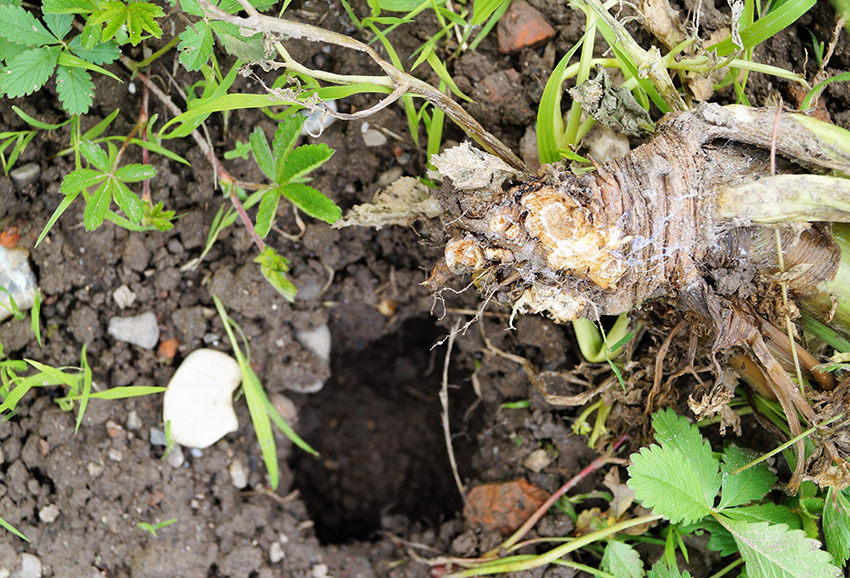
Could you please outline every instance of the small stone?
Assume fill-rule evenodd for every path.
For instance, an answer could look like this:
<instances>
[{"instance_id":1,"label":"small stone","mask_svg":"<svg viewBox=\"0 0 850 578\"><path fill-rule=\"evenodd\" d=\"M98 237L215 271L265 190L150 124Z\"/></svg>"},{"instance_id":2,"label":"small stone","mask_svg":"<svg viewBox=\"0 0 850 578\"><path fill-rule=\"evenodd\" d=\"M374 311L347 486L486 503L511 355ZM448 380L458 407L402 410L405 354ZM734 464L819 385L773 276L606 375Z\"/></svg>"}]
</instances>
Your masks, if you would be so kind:
<instances>
[{"instance_id":1,"label":"small stone","mask_svg":"<svg viewBox=\"0 0 850 578\"><path fill-rule=\"evenodd\" d=\"M125 426L127 430L136 431L142 428L143 423L136 410L131 410L128 414Z\"/></svg>"},{"instance_id":2,"label":"small stone","mask_svg":"<svg viewBox=\"0 0 850 578\"><path fill-rule=\"evenodd\" d=\"M103 474L104 466L100 464L96 464L91 462L89 462L86 467L88 472L91 477L96 478Z\"/></svg>"},{"instance_id":3,"label":"small stone","mask_svg":"<svg viewBox=\"0 0 850 578\"><path fill-rule=\"evenodd\" d=\"M382 188L387 187L403 176L403 169L399 166L394 166L379 175L376 184Z\"/></svg>"},{"instance_id":4,"label":"small stone","mask_svg":"<svg viewBox=\"0 0 850 578\"><path fill-rule=\"evenodd\" d=\"M335 118L328 113L323 106L318 105L313 112L305 107L300 113L307 118L301 130L301 136L316 136L335 121ZM336 112L339 110L335 100L329 100L324 102L331 111Z\"/></svg>"},{"instance_id":5,"label":"small stone","mask_svg":"<svg viewBox=\"0 0 850 578\"><path fill-rule=\"evenodd\" d=\"M543 18L539 11L523 0L514 0L507 11L500 20L497 27L498 45L498 51L503 54L518 52L527 47L534 48L553 38L556 30Z\"/></svg>"},{"instance_id":6,"label":"small stone","mask_svg":"<svg viewBox=\"0 0 850 578\"><path fill-rule=\"evenodd\" d=\"M248 472L246 471L244 466L239 459L235 458L231 462L228 469L231 479L232 485L238 489L245 488L248 484Z\"/></svg>"},{"instance_id":7,"label":"small stone","mask_svg":"<svg viewBox=\"0 0 850 578\"><path fill-rule=\"evenodd\" d=\"M186 447L203 449L213 444L225 435L238 429L238 421L233 408L232 394L242 381L241 369L234 359L219 351L208 349L199 349L187 356L170 381L163 399L163 423L171 422L171 434L176 442Z\"/></svg>"},{"instance_id":8,"label":"small stone","mask_svg":"<svg viewBox=\"0 0 850 578\"><path fill-rule=\"evenodd\" d=\"M41 490L41 486L37 479L31 478L33 479L28 480L26 485L29 492L34 495L38 495Z\"/></svg>"},{"instance_id":9,"label":"small stone","mask_svg":"<svg viewBox=\"0 0 850 578\"><path fill-rule=\"evenodd\" d=\"M275 564L281 561L285 556L283 548L279 542L273 542L269 549L269 558L271 563Z\"/></svg>"},{"instance_id":10,"label":"small stone","mask_svg":"<svg viewBox=\"0 0 850 578\"><path fill-rule=\"evenodd\" d=\"M166 458L166 462L172 467L176 469L183 465L185 458L183 451L179 444L174 444L168 454Z\"/></svg>"},{"instance_id":11,"label":"small stone","mask_svg":"<svg viewBox=\"0 0 850 578\"><path fill-rule=\"evenodd\" d=\"M315 564L311 570L311 574L312 578L325 578L328 574L328 566L325 564Z\"/></svg>"},{"instance_id":12,"label":"small stone","mask_svg":"<svg viewBox=\"0 0 850 578\"><path fill-rule=\"evenodd\" d=\"M50 445L48 441L43 439L38 439L39 450L42 456L46 456L49 453L50 449Z\"/></svg>"},{"instance_id":13,"label":"small stone","mask_svg":"<svg viewBox=\"0 0 850 578\"><path fill-rule=\"evenodd\" d=\"M270 400L273 406L284 421L285 421L290 425L295 425L298 420L297 408L292 400L281 394L275 393L270 396Z\"/></svg>"},{"instance_id":14,"label":"small stone","mask_svg":"<svg viewBox=\"0 0 850 578\"><path fill-rule=\"evenodd\" d=\"M17 248L11 249L0 245L0 287L4 287L13 297L18 308L23 311L32 308L37 288L36 280L28 261L29 254L26 250ZM0 301L3 305L0 309L0 322L12 316L10 308L10 296L4 290L0 295Z\"/></svg>"},{"instance_id":15,"label":"small stone","mask_svg":"<svg viewBox=\"0 0 850 578\"><path fill-rule=\"evenodd\" d=\"M39 519L44 522L49 524L53 522L57 519L60 514L59 508L55 504L51 504L44 507L39 511Z\"/></svg>"},{"instance_id":16,"label":"small stone","mask_svg":"<svg viewBox=\"0 0 850 578\"><path fill-rule=\"evenodd\" d=\"M149 350L155 346L159 339L159 330L156 315L152 312L146 312L136 316L122 318L118 317L114 317L109 321L108 330L109 335L120 341L124 341Z\"/></svg>"},{"instance_id":17,"label":"small stone","mask_svg":"<svg viewBox=\"0 0 850 578\"><path fill-rule=\"evenodd\" d=\"M167 446L167 438L165 432L157 428L151 426L150 430L149 437L151 445L158 446Z\"/></svg>"},{"instance_id":18,"label":"small stone","mask_svg":"<svg viewBox=\"0 0 850 578\"><path fill-rule=\"evenodd\" d=\"M362 130L362 136L364 143L367 147L377 147L384 146L388 141L387 137L381 132L375 129L368 128L368 123L363 123L364 130Z\"/></svg>"},{"instance_id":19,"label":"small stone","mask_svg":"<svg viewBox=\"0 0 850 578\"><path fill-rule=\"evenodd\" d=\"M540 168L540 163L536 129L534 125L529 125L520 141L520 156L532 172L536 172Z\"/></svg>"},{"instance_id":20,"label":"small stone","mask_svg":"<svg viewBox=\"0 0 850 578\"><path fill-rule=\"evenodd\" d=\"M166 245L169 251L173 254L180 254L184 252L184 247L177 238L168 241Z\"/></svg>"},{"instance_id":21,"label":"small stone","mask_svg":"<svg viewBox=\"0 0 850 578\"><path fill-rule=\"evenodd\" d=\"M133 304L137 296L127 285L122 285L113 292L113 299L118 307L123 310L125 308Z\"/></svg>"},{"instance_id":22,"label":"small stone","mask_svg":"<svg viewBox=\"0 0 850 578\"><path fill-rule=\"evenodd\" d=\"M175 338L171 338L161 342L158 349L158 354L160 358L167 359L171 359L175 356L179 346L179 341Z\"/></svg>"},{"instance_id":23,"label":"small stone","mask_svg":"<svg viewBox=\"0 0 850 578\"><path fill-rule=\"evenodd\" d=\"M123 458L122 452L114 448L110 448L107 452L107 458L113 461L117 462L121 462Z\"/></svg>"},{"instance_id":24,"label":"small stone","mask_svg":"<svg viewBox=\"0 0 850 578\"><path fill-rule=\"evenodd\" d=\"M3 449L1 445L0 448L0 464L3 464L5 461L5 454Z\"/></svg>"},{"instance_id":25,"label":"small stone","mask_svg":"<svg viewBox=\"0 0 850 578\"><path fill-rule=\"evenodd\" d=\"M30 162L12 170L9 174L14 184L19 191L25 188L25 187L38 181L41 174L41 168L39 164L34 162Z\"/></svg>"},{"instance_id":26,"label":"small stone","mask_svg":"<svg viewBox=\"0 0 850 578\"><path fill-rule=\"evenodd\" d=\"M197 448L193 448L190 450L190 454L195 458L200 458L203 456L203 452Z\"/></svg>"},{"instance_id":27,"label":"small stone","mask_svg":"<svg viewBox=\"0 0 850 578\"><path fill-rule=\"evenodd\" d=\"M311 330L296 331L295 337L303 346L311 351L325 363L329 361L331 346L331 335L328 327L326 324Z\"/></svg>"},{"instance_id":28,"label":"small stone","mask_svg":"<svg viewBox=\"0 0 850 578\"><path fill-rule=\"evenodd\" d=\"M538 473L547 467L552 461L552 460L548 453L543 449L538 449L530 454L525 460L523 464L526 468L536 473Z\"/></svg>"},{"instance_id":29,"label":"small stone","mask_svg":"<svg viewBox=\"0 0 850 578\"><path fill-rule=\"evenodd\" d=\"M21 568L11 573L10 578L41 578L43 574L43 564L37 556L27 553L23 553L20 555L21 559Z\"/></svg>"},{"instance_id":30,"label":"small stone","mask_svg":"<svg viewBox=\"0 0 850 578\"><path fill-rule=\"evenodd\" d=\"M107 420L105 425L107 432L110 437L115 438L122 436L124 431L124 428L112 420Z\"/></svg>"}]
</instances>

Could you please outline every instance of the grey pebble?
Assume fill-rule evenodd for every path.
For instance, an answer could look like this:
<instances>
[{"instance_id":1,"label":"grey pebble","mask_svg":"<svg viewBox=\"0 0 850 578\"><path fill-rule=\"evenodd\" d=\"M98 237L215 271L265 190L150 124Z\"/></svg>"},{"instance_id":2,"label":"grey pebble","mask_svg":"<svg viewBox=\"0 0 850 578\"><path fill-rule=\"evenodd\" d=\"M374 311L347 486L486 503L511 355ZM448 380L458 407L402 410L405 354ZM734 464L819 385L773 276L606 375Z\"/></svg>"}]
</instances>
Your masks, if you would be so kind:
<instances>
[{"instance_id":1,"label":"grey pebble","mask_svg":"<svg viewBox=\"0 0 850 578\"><path fill-rule=\"evenodd\" d=\"M18 190L21 190L27 186L36 182L37 182L41 174L41 168L39 164L34 162L31 162L14 169L9 174L9 175Z\"/></svg>"},{"instance_id":2,"label":"grey pebble","mask_svg":"<svg viewBox=\"0 0 850 578\"><path fill-rule=\"evenodd\" d=\"M167 247L169 251L173 254L180 254L184 252L184 248L180 241L176 239L172 239L167 242Z\"/></svg>"},{"instance_id":3,"label":"grey pebble","mask_svg":"<svg viewBox=\"0 0 850 578\"><path fill-rule=\"evenodd\" d=\"M126 429L133 431L139 430L144 425L136 410L131 410L128 414L127 419L125 425Z\"/></svg>"},{"instance_id":4,"label":"grey pebble","mask_svg":"<svg viewBox=\"0 0 850 578\"><path fill-rule=\"evenodd\" d=\"M159 330L156 315L152 312L146 312L136 316L121 318L116 316L109 320L108 333L117 340L124 341L136 345L145 349L152 349L157 343L159 339Z\"/></svg>"},{"instance_id":5,"label":"grey pebble","mask_svg":"<svg viewBox=\"0 0 850 578\"><path fill-rule=\"evenodd\" d=\"M151 427L150 430L150 441L151 445L158 446L167 446L167 440L165 432L157 428Z\"/></svg>"},{"instance_id":6,"label":"grey pebble","mask_svg":"<svg viewBox=\"0 0 850 578\"><path fill-rule=\"evenodd\" d=\"M22 564L21 568L11 573L10 578L41 578L43 574L43 565L41 561L37 556L27 553L23 553L20 555Z\"/></svg>"},{"instance_id":7,"label":"grey pebble","mask_svg":"<svg viewBox=\"0 0 850 578\"><path fill-rule=\"evenodd\" d=\"M166 458L166 462L174 468L178 468L184 463L185 459L181 446L178 444L174 444L168 454Z\"/></svg>"}]
</instances>

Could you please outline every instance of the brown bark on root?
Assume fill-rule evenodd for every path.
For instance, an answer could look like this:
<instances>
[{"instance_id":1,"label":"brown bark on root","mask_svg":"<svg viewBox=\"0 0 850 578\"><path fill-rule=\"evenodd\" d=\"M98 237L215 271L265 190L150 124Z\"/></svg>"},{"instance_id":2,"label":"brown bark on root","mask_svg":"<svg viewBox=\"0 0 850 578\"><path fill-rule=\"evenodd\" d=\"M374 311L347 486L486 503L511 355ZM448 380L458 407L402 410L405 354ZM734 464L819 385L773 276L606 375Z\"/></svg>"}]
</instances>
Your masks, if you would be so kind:
<instances>
[{"instance_id":1,"label":"brown bark on root","mask_svg":"<svg viewBox=\"0 0 850 578\"><path fill-rule=\"evenodd\" d=\"M815 427L828 416L810 405L811 390L802 394L777 359L777 352L791 348L787 336L766 326L773 320L784 319L785 311L777 292L767 290L779 281L786 282L792 296L811 297L822 283L835 277L840 257L828 223L806 224L782 231L784 268L780 271L773 230L718 215L718 194L736 183L771 176L770 158L776 110L704 105L695 110L663 118L652 141L631 151L625 158L598 166L596 171L579 176L553 165L511 187L503 184L511 175L501 164L490 176L458 169L465 163L451 153L435 158L435 164L446 179L438 197L446 213L445 226L453 237L428 284L436 292L453 276L472 274L479 291L521 313L545 313L559 322L624 313L655 300L678 309L694 327L714 333L712 352L718 382L691 402L692 409L701 414L716 412L733 396L716 357L718 352L741 348L758 363L788 419L793 437L803 431L797 413ZM849 160L827 151L790 115L780 115L776 144L780 174L839 169L848 172ZM847 445L824 429L807 473L800 458L789 486L793 491L804 477L832 485L850 484L845 462ZM811 372L825 391L832 388L831 376ZM467 149L454 152L459 156L479 154ZM836 401L827 404L834 416ZM802 440L796 446L802 458Z\"/></svg>"}]
</instances>

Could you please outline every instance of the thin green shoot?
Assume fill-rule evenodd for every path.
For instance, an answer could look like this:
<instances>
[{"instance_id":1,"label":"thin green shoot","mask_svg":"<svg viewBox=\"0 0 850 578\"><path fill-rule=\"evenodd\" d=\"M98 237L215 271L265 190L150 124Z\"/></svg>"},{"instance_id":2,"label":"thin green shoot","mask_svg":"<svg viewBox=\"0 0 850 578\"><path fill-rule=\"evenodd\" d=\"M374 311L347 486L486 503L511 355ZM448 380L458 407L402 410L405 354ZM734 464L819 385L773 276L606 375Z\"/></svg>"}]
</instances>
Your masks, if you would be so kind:
<instances>
[{"instance_id":1,"label":"thin green shoot","mask_svg":"<svg viewBox=\"0 0 850 578\"><path fill-rule=\"evenodd\" d=\"M251 146L249 142L244 142L237 139L232 150L224 152L223 157L228 160L233 160L237 158L240 158L247 161L251 152Z\"/></svg>"},{"instance_id":2,"label":"thin green shoot","mask_svg":"<svg viewBox=\"0 0 850 578\"><path fill-rule=\"evenodd\" d=\"M795 22L804 14L815 5L816 0L789 0L762 18L746 26L742 26L739 32L744 49L753 48L785 29ZM720 57L729 55L740 49L730 37L707 48L708 52L713 52Z\"/></svg>"},{"instance_id":3,"label":"thin green shoot","mask_svg":"<svg viewBox=\"0 0 850 578\"><path fill-rule=\"evenodd\" d=\"M43 344L40 329L40 324L39 320L42 301L42 297L40 289L36 289L33 305L30 312L31 320L31 328L35 336L39 346L43 348Z\"/></svg>"},{"instance_id":4,"label":"thin green shoot","mask_svg":"<svg viewBox=\"0 0 850 578\"><path fill-rule=\"evenodd\" d=\"M530 403L527 399L514 402L506 402L500 405L500 409L526 409L530 407Z\"/></svg>"},{"instance_id":5,"label":"thin green shoot","mask_svg":"<svg viewBox=\"0 0 850 578\"><path fill-rule=\"evenodd\" d=\"M4 287L0 286L0 292L4 293L8 296L9 303L8 305L4 303L0 299L0 306L10 312L16 320L21 320L25 318L26 314L20 309L15 300L14 297L10 291Z\"/></svg>"},{"instance_id":6,"label":"thin green shoot","mask_svg":"<svg viewBox=\"0 0 850 578\"><path fill-rule=\"evenodd\" d=\"M137 527L145 531L150 532L156 538L156 531L163 528L168 526L178 521L177 517L166 521L153 524L142 522L137 523Z\"/></svg>"},{"instance_id":7,"label":"thin green shoot","mask_svg":"<svg viewBox=\"0 0 850 578\"><path fill-rule=\"evenodd\" d=\"M167 420L164 426L165 430L166 447L165 451L161 457L161 461L165 461L170 454L174 447L176 443L176 439L172 433L172 424L171 420Z\"/></svg>"},{"instance_id":8,"label":"thin green shoot","mask_svg":"<svg viewBox=\"0 0 850 578\"><path fill-rule=\"evenodd\" d=\"M31 542L24 534L19 531L14 527L3 519L0 517L0 526L27 542Z\"/></svg>"},{"instance_id":9,"label":"thin green shoot","mask_svg":"<svg viewBox=\"0 0 850 578\"><path fill-rule=\"evenodd\" d=\"M743 558L738 558L711 576L710 578L721 578L736 568L744 563Z\"/></svg>"}]
</instances>

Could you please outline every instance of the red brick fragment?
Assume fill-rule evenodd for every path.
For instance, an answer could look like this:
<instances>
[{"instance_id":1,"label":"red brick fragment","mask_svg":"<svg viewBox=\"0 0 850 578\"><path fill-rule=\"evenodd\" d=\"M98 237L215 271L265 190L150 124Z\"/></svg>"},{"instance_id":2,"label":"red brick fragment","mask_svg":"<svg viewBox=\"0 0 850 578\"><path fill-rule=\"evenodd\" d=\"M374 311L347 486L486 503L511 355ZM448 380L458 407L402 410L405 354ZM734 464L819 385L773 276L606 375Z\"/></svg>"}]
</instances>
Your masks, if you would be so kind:
<instances>
[{"instance_id":1,"label":"red brick fragment","mask_svg":"<svg viewBox=\"0 0 850 578\"><path fill-rule=\"evenodd\" d=\"M497 27L498 43L498 51L503 54L518 52L527 47L536 47L555 37L555 30L536 9L523 0L514 0L508 10L500 20Z\"/></svg>"},{"instance_id":2,"label":"red brick fragment","mask_svg":"<svg viewBox=\"0 0 850 578\"><path fill-rule=\"evenodd\" d=\"M171 338L161 342L158 349L158 355L162 358L168 359L172 359L176 354L179 344L178 340L175 338Z\"/></svg>"}]
</instances>

